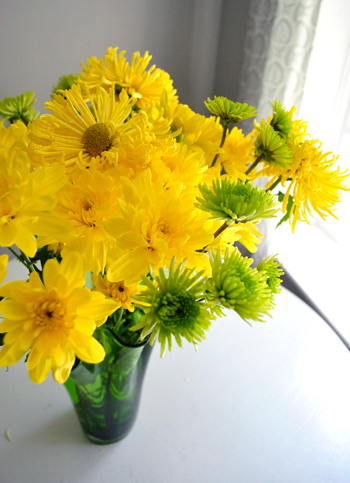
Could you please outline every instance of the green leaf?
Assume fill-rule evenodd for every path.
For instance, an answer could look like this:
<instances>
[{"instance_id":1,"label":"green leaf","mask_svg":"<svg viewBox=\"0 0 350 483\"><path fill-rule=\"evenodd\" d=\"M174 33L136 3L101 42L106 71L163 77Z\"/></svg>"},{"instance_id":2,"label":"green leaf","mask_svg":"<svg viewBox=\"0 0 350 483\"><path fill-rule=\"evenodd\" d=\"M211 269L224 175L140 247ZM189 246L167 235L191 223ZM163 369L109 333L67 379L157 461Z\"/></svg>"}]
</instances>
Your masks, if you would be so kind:
<instances>
[{"instance_id":1,"label":"green leaf","mask_svg":"<svg viewBox=\"0 0 350 483\"><path fill-rule=\"evenodd\" d=\"M276 226L276 228L289 219L291 214L292 209L294 202L292 195L289 195L289 198L287 204L287 209L286 213L280 220ZM283 202L285 194L281 192L279 192L278 195L278 200L279 202Z\"/></svg>"}]
</instances>

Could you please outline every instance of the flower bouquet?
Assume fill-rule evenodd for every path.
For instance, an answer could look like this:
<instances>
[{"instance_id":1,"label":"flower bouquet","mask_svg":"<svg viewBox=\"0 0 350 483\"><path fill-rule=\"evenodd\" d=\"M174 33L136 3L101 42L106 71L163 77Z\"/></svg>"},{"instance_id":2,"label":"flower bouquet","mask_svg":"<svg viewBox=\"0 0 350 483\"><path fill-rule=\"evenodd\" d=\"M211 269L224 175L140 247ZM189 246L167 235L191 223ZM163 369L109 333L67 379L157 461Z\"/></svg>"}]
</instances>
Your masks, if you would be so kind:
<instances>
[{"instance_id":1,"label":"flower bouquet","mask_svg":"<svg viewBox=\"0 0 350 483\"><path fill-rule=\"evenodd\" d=\"M51 371L55 381L66 386L88 437L96 443L112 443L127 434L135 417L143 378L151 347L158 340L162 358L174 341L181 346L183 339L197 347L217 317L225 316L225 309L233 309L246 322L263 321L273 308L275 295L280 291L282 270L276 256L265 258L253 269L252 259L242 256L239 246L254 254L262 237L257 227L261 220L279 215L279 223L289 221L293 232L298 222L307 222L314 212L322 217L332 216L348 174L335 166L337 157L321 151L321 142L310 138L305 121L294 119L295 109L287 110L278 100L272 101L271 118L252 124L252 130L247 136L235 125L258 114L253 106L218 97L205 101L210 116L199 115L178 100L170 75L150 64L151 55L135 53L129 64L124 53L110 47L103 59L89 58L79 74L61 77L45 107L46 114L39 116L34 107L34 94L30 92L0 101L0 150L1 190L0 245L8 248L29 271L29 280L4 283L0 288L1 337L0 366L12 366L24 356L31 381L42 383ZM0 256L0 279L4 281L8 254ZM263 189L252 183L262 176L266 183Z\"/></svg>"}]
</instances>

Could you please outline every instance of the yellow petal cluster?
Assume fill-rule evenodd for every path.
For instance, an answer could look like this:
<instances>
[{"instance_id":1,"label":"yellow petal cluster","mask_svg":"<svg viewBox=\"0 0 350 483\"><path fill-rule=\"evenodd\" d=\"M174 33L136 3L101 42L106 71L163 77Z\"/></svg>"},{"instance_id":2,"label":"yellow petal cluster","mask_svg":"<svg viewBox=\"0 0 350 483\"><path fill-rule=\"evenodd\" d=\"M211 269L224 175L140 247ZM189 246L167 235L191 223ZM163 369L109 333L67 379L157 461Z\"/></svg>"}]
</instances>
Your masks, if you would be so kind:
<instances>
[{"instance_id":1,"label":"yellow petal cluster","mask_svg":"<svg viewBox=\"0 0 350 483\"><path fill-rule=\"evenodd\" d=\"M4 319L0 326L0 332L5 332L4 345L0 352L0 366L9 366L14 364L29 352L27 363L30 379L37 384L43 382L51 369L56 382L63 383L67 380L75 360L75 356L88 363L97 363L103 361L105 353L103 348L93 336L96 325L95 321L104 321L118 307L115 302L107 299L100 292L92 292L84 287L86 267L82 257L77 253L72 253L64 257L60 265L55 259L48 260L44 266L42 282L37 271L31 274L28 282L21 281L9 282L0 288L0 296L7 298L0 303L0 312Z\"/></svg>"},{"instance_id":2,"label":"yellow petal cluster","mask_svg":"<svg viewBox=\"0 0 350 483\"><path fill-rule=\"evenodd\" d=\"M141 293L142 289L138 282L131 285L125 285L123 280L116 282L110 282L106 276L103 277L92 274L92 281L94 285L93 291L98 291L105 295L106 297L115 301L117 305L115 306L118 308L122 307L130 312L134 312L134 309L132 297L137 294Z\"/></svg>"},{"instance_id":3,"label":"yellow petal cluster","mask_svg":"<svg viewBox=\"0 0 350 483\"><path fill-rule=\"evenodd\" d=\"M120 204L121 216L107 220L104 227L115 239L115 243L118 248L124 251L123 255L115 260L108 269L107 276L110 281L115 282L122 280L127 284L132 284L140 281L142 275L147 275L150 265L158 268L168 262L175 256L181 259L188 258L188 266L200 265L204 255L197 252L200 247L204 247L212 242L213 236L206 228L205 222L207 217L204 213L194 207L195 195L190 191L173 188L164 189L163 183L153 183L150 171L146 171L132 181L125 178L121 181L124 194L125 202Z\"/></svg>"},{"instance_id":4,"label":"yellow petal cluster","mask_svg":"<svg viewBox=\"0 0 350 483\"><path fill-rule=\"evenodd\" d=\"M262 169L257 169L251 173L250 178L268 177L266 188L270 189L273 185L279 183L285 189L282 208L286 212L290 196L292 197L292 206L289 213L289 222L293 233L298 221L309 223L312 216L318 215L324 220L328 215L336 218L335 213L336 205L341 199L340 192L349 190L346 183L350 176L348 170L342 171L336 164L338 157L331 152L322 152L322 144L319 140L311 138L307 131L307 122L299 119L292 120L292 128L285 139L286 145L291 152L292 160L289 168L270 163L264 163ZM293 119L296 110L294 106L289 113L290 118ZM253 137L257 137L257 131L252 132ZM270 123L272 118L267 119Z\"/></svg>"},{"instance_id":5,"label":"yellow petal cluster","mask_svg":"<svg viewBox=\"0 0 350 483\"><path fill-rule=\"evenodd\" d=\"M59 221L50 216L46 216L56 203L55 193L64 186L67 180L63 167L59 166L49 169L42 167L33 170L29 156L25 150L27 133L25 127L23 128L18 125L11 125L5 132L2 123L0 129L1 142L0 155L0 246L9 247L15 244L22 252L31 257L35 255L37 247L37 243L34 235L47 234L52 226L64 231Z\"/></svg>"},{"instance_id":6,"label":"yellow petal cluster","mask_svg":"<svg viewBox=\"0 0 350 483\"><path fill-rule=\"evenodd\" d=\"M93 94L100 86L107 88L113 84L117 94L123 89L127 90L128 95L136 100L138 107L143 108L152 101L159 101L164 90L170 98L175 98L176 92L173 87L173 82L168 73L154 66L148 67L152 57L147 51L141 58L140 52L135 52L130 63L125 59L125 51L121 51L118 55L118 48L109 48L104 58L105 59L93 57L87 60L87 66L82 65L83 69L79 77L82 85L86 85Z\"/></svg>"}]
</instances>

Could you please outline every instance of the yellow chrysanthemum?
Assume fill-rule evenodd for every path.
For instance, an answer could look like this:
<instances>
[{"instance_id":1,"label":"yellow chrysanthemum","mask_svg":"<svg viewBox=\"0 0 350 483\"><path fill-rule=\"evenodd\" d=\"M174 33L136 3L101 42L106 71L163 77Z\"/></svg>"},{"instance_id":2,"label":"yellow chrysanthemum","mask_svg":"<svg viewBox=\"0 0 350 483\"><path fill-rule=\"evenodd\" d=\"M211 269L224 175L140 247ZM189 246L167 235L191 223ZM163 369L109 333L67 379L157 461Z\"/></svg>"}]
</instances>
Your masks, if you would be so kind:
<instances>
[{"instance_id":1,"label":"yellow chrysanthemum","mask_svg":"<svg viewBox=\"0 0 350 483\"><path fill-rule=\"evenodd\" d=\"M4 255L0 255L0 283L2 283L5 278L7 274L7 268L8 258L9 258L7 254L2 254Z\"/></svg>"},{"instance_id":2,"label":"yellow chrysanthemum","mask_svg":"<svg viewBox=\"0 0 350 483\"><path fill-rule=\"evenodd\" d=\"M257 249L256 245L260 244L263 236L259 231L255 224L249 222L245 223L239 223L231 226L225 230L218 240L223 248L224 252L228 246L233 248L232 244L237 241L243 245L251 253L255 253Z\"/></svg>"},{"instance_id":3,"label":"yellow chrysanthemum","mask_svg":"<svg viewBox=\"0 0 350 483\"><path fill-rule=\"evenodd\" d=\"M196 187L202 180L204 174L208 169L205 159L204 153L200 151L193 151L181 143L176 145L172 150L168 149L163 155L155 156L151 159L150 168L152 172L152 178L154 181L161 180L166 187L185 187L189 189Z\"/></svg>"},{"instance_id":4,"label":"yellow chrysanthemum","mask_svg":"<svg viewBox=\"0 0 350 483\"><path fill-rule=\"evenodd\" d=\"M3 126L0 127L2 149L0 146L0 246L9 247L14 244L28 256L34 256L37 248L36 240L33 235L44 234L49 235L51 228L55 227L63 231L66 227L53 217L48 216L48 211L53 208L56 202L54 195L67 181L63 167L58 166L50 168L40 167L33 171L30 160L24 149L24 142L17 138L22 134L26 137L26 131L18 126L9 128L9 136L4 135Z\"/></svg>"},{"instance_id":5,"label":"yellow chrysanthemum","mask_svg":"<svg viewBox=\"0 0 350 483\"><path fill-rule=\"evenodd\" d=\"M4 125L3 121L0 121L0 155L6 156L10 148L17 142L18 147L24 150L28 143L28 131L26 125L22 122L18 122L11 124L7 129Z\"/></svg>"},{"instance_id":6,"label":"yellow chrysanthemum","mask_svg":"<svg viewBox=\"0 0 350 483\"><path fill-rule=\"evenodd\" d=\"M151 173L147 171L131 182L125 178L122 183L126 203L121 203L122 217L106 220L105 227L116 240L116 246L125 251L124 255L111 264L107 273L108 279L113 282L123 280L127 284L136 283L141 279L141 275L147 275L149 265L160 267L171 260L174 255L180 260L187 258L189 266L193 267L199 264L199 260L204 254L197 253L196 250L208 245L212 240L212 235L205 230L206 215L194 207L194 196L192 192L176 190L175 188L164 189L163 183L151 183Z\"/></svg>"},{"instance_id":7,"label":"yellow chrysanthemum","mask_svg":"<svg viewBox=\"0 0 350 483\"><path fill-rule=\"evenodd\" d=\"M117 52L118 48L109 48L104 58L105 59L93 57L87 60L87 66L82 65L83 70L79 77L81 83L86 85L93 94L99 86L107 88L114 83L117 93L126 88L128 95L136 100L138 107L143 108L151 101L159 101L163 91L166 91L169 98L175 98L176 91L173 88L173 83L168 73L153 66L148 69L148 65L152 57L147 51L141 58L139 51L134 53L130 65L126 60L124 55L126 51L121 51L118 56Z\"/></svg>"},{"instance_id":8,"label":"yellow chrysanthemum","mask_svg":"<svg viewBox=\"0 0 350 483\"><path fill-rule=\"evenodd\" d=\"M84 101L79 87L74 85L69 91L65 91L64 96L55 94L53 100L46 103L46 109L52 111L51 115L47 114L42 116L31 124L29 136L32 142L30 147L33 152L42 156L47 164L54 164L63 163L70 173L78 167L85 168L95 164L100 169L108 169L116 166L126 159L135 163L144 163L147 156L147 144L150 138L148 131L150 127L147 120L146 114L141 111L130 116L134 100L123 91L120 93L119 100L115 99L113 88L108 92L101 88L93 101L91 99L91 107Z\"/></svg>"},{"instance_id":9,"label":"yellow chrysanthemum","mask_svg":"<svg viewBox=\"0 0 350 483\"><path fill-rule=\"evenodd\" d=\"M134 312L134 307L132 303L133 301L131 297L140 293L141 293L141 289L138 283L130 285L125 285L123 281L114 282L110 282L106 276L103 277L99 275L92 274L92 281L95 287L92 291L99 291L107 297L113 300L117 303L117 308L122 307L130 312Z\"/></svg>"},{"instance_id":10,"label":"yellow chrysanthemum","mask_svg":"<svg viewBox=\"0 0 350 483\"><path fill-rule=\"evenodd\" d=\"M27 366L31 380L36 383L43 383L51 369L55 380L63 384L68 378L76 356L87 363L97 363L103 361L105 354L103 347L94 339L93 334L96 326L95 321L105 320L116 308L116 303L105 298L103 294L84 288L86 269L83 259L78 253L72 253L63 259L60 265L54 258L47 261L43 270L43 284L37 272L31 273L29 281L9 282L0 288L0 296L7 298L0 303L0 311L5 320L0 325L0 331L5 333L4 346L0 352L0 366L7 366L15 364L29 351Z\"/></svg>"},{"instance_id":11,"label":"yellow chrysanthemum","mask_svg":"<svg viewBox=\"0 0 350 483\"><path fill-rule=\"evenodd\" d=\"M57 204L51 213L56 217L69 225L71 229L68 236L57 229L53 239L39 239L40 246L59 242L64 243L61 252L63 256L68 253L76 251L84 255L87 265L87 269L97 274L104 271L109 251L113 249L115 239L104 229L104 223L112 217L116 217L120 213L119 206L119 198L122 194L118 182L106 172L100 172L93 169L76 171L72 177L72 181L66 184L57 195Z\"/></svg>"},{"instance_id":12,"label":"yellow chrysanthemum","mask_svg":"<svg viewBox=\"0 0 350 483\"><path fill-rule=\"evenodd\" d=\"M340 190L350 190L344 183L349 177L349 173L346 171L341 172L339 167L335 169L334 165L338 157L321 151L321 143L316 140L311 140L303 143L294 148L293 153L293 162L288 174L288 179L291 179L287 190L284 197L282 208L286 210L287 205L290 193L293 197L293 205L291 210L290 221L293 233L298 220L308 222L308 216L316 213L323 219L330 215L336 218L334 212L336 203L340 201ZM284 186L284 179L282 183Z\"/></svg>"},{"instance_id":13,"label":"yellow chrysanthemum","mask_svg":"<svg viewBox=\"0 0 350 483\"><path fill-rule=\"evenodd\" d=\"M160 108L163 112L164 118L172 120L172 129L180 133L177 140L185 144L193 150L199 150L205 153L208 166L211 166L214 157L217 153L222 152L220 145L222 134L222 127L220 123L220 119L212 117L208 118L193 111L186 105L168 101L167 96L162 96Z\"/></svg>"},{"instance_id":14,"label":"yellow chrysanthemum","mask_svg":"<svg viewBox=\"0 0 350 483\"><path fill-rule=\"evenodd\" d=\"M252 154L254 151L254 138L250 135L245 136L242 131L236 127L234 127L226 138L223 148L224 152L218 156L218 161L221 165L227 174L229 174L232 180L238 179L243 180L247 180L246 172L249 167L249 165L253 160Z\"/></svg>"}]
</instances>

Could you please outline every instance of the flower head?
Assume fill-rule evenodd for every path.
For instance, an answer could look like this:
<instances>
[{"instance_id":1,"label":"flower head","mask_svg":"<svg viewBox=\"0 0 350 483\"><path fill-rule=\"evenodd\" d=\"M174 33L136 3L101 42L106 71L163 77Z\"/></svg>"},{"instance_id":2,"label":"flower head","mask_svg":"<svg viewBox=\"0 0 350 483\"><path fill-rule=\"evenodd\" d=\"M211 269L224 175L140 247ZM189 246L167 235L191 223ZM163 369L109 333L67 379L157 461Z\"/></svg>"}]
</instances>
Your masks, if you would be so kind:
<instances>
[{"instance_id":1,"label":"flower head","mask_svg":"<svg viewBox=\"0 0 350 483\"><path fill-rule=\"evenodd\" d=\"M132 297L140 293L141 289L138 283L130 285L125 285L124 281L114 282L110 282L106 276L92 274L92 281L95 287L93 291L97 290L103 294L108 298L114 300L117 304L117 308L122 307L130 312L134 312L134 307L132 303L133 301Z\"/></svg>"},{"instance_id":2,"label":"flower head","mask_svg":"<svg viewBox=\"0 0 350 483\"><path fill-rule=\"evenodd\" d=\"M292 161L292 155L290 150L286 143L270 124L268 124L264 121L262 121L259 128L256 143L256 152L265 162L274 164L283 168L289 168Z\"/></svg>"},{"instance_id":3,"label":"flower head","mask_svg":"<svg viewBox=\"0 0 350 483\"><path fill-rule=\"evenodd\" d=\"M27 124L35 119L40 113L32 107L35 102L34 96L34 92L27 92L23 94L16 97L11 97L5 98L0 101L0 116L5 121L9 120L11 124L18 121L22 121L25 124Z\"/></svg>"},{"instance_id":4,"label":"flower head","mask_svg":"<svg viewBox=\"0 0 350 483\"><path fill-rule=\"evenodd\" d=\"M136 303L145 313L138 324L130 330L142 330L141 339L151 333L150 343L153 344L157 336L161 346L161 355L164 356L167 344L171 352L172 348L172 336L181 348L182 342L180 338L184 338L195 345L205 338L205 333L209 328L214 317L209 309L209 305L202 300L205 283L205 279L201 278L202 272L195 274L190 270L185 268L185 261L175 268L175 258L173 258L168 272L161 268L158 275L151 272L153 282L143 276L143 281L147 288L141 295L135 296Z\"/></svg>"},{"instance_id":5,"label":"flower head","mask_svg":"<svg viewBox=\"0 0 350 483\"><path fill-rule=\"evenodd\" d=\"M196 251L211 243L213 237L206 227L206 216L201 211L194 207L194 195L192 191L185 191L175 187L170 188L164 187L162 180L152 183L150 171L146 171L131 181L125 178L121 180L125 202L120 201L121 217L107 219L104 225L106 230L115 240L115 246L123 251L123 255L115 260L109 267L107 273L108 279L112 282L123 280L127 285L135 283L141 279L141 275L147 275L150 264L156 270L161 266L168 265L174 256L183 259L187 258L189 267L198 266L201 258L206 258L204 254Z\"/></svg>"},{"instance_id":6,"label":"flower head","mask_svg":"<svg viewBox=\"0 0 350 483\"><path fill-rule=\"evenodd\" d=\"M271 120L270 119L270 124L276 132L280 133L285 137L287 137L291 131L293 126L292 119L290 113L284 107L280 101L276 100L272 102L273 110L273 116Z\"/></svg>"},{"instance_id":7,"label":"flower head","mask_svg":"<svg viewBox=\"0 0 350 483\"><path fill-rule=\"evenodd\" d=\"M323 219L330 215L336 218L334 213L336 203L340 202L340 191L349 190L345 183L349 178L349 174L347 170L341 172L339 167L335 167L335 163L338 158L330 152L326 153L322 152L320 142L316 140L308 140L293 147L293 162L288 173L283 173L283 184L289 181L289 185L284 196L282 208L286 210L290 194L293 198L293 204L290 211L290 222L293 232L298 221L308 221L309 216L316 213Z\"/></svg>"},{"instance_id":8,"label":"flower head","mask_svg":"<svg viewBox=\"0 0 350 483\"><path fill-rule=\"evenodd\" d=\"M278 262L276 256L272 256L261 260L257 266L257 271L263 275L270 291L271 295L280 293L282 280L281 279L284 273L280 266L281 266Z\"/></svg>"},{"instance_id":9,"label":"flower head","mask_svg":"<svg viewBox=\"0 0 350 483\"><path fill-rule=\"evenodd\" d=\"M227 124L235 124L243 120L257 115L258 111L254 107L244 103L243 104L238 102L235 103L222 96L218 97L214 96L214 100L207 99L207 102L204 103L208 110L213 114L217 116Z\"/></svg>"},{"instance_id":10,"label":"flower head","mask_svg":"<svg viewBox=\"0 0 350 483\"><path fill-rule=\"evenodd\" d=\"M149 137L148 130L149 126L145 113L140 112L130 117L131 111L135 101L122 91L117 101L112 87L109 92L101 89L91 102L91 107L83 98L79 86L75 85L63 95L54 95L53 100L46 103L46 109L51 110L52 114L43 115L30 126L31 151L42 157L46 164L64 164L69 173L81 168L85 169L93 165L104 170L118 166L132 157L134 164L144 163L147 153Z\"/></svg>"},{"instance_id":11,"label":"flower head","mask_svg":"<svg viewBox=\"0 0 350 483\"><path fill-rule=\"evenodd\" d=\"M76 74L68 74L70 75L61 76L56 84L53 86L51 98L55 94L61 94L60 90L61 91L67 90L71 88L74 83L77 83L78 77Z\"/></svg>"},{"instance_id":12,"label":"flower head","mask_svg":"<svg viewBox=\"0 0 350 483\"><path fill-rule=\"evenodd\" d=\"M72 180L65 185L57 194L57 205L51 210L51 214L69 227L69 232L62 232L59 228L52 232L52 238L47 240L39 239L40 245L58 243L64 243L62 247L62 254L77 251L83 255L87 264L87 270L92 271L97 274L104 271L109 253L113 248L115 239L107 233L104 227L105 221L119 214L119 196L121 196L121 190L116 180L106 172L100 172L92 167L91 169L75 171L72 175Z\"/></svg>"},{"instance_id":13,"label":"flower head","mask_svg":"<svg viewBox=\"0 0 350 483\"><path fill-rule=\"evenodd\" d=\"M212 277L207 281L208 300L216 302L224 307L233 309L246 321L249 319L256 321L263 321L263 316L267 315L272 306L272 292L268 285L268 275L263 270L259 271L250 267L253 260L242 256L237 248L231 254L228 248L223 259L222 257L220 247L217 252L210 254L212 269Z\"/></svg>"},{"instance_id":14,"label":"flower head","mask_svg":"<svg viewBox=\"0 0 350 483\"><path fill-rule=\"evenodd\" d=\"M213 191L205 184L199 185L199 189L204 199L197 197L199 202L196 206L202 210L211 213L213 219L225 221L229 225L233 223L244 222L250 221L255 223L259 222L262 218L272 217L278 210L276 207L278 203L274 195L258 187L254 187L251 182L231 181L229 178L219 179L213 181Z\"/></svg>"},{"instance_id":15,"label":"flower head","mask_svg":"<svg viewBox=\"0 0 350 483\"><path fill-rule=\"evenodd\" d=\"M87 66L82 65L83 70L80 75L80 83L87 86L93 94L99 86L108 89L113 83L117 95L124 88L129 96L135 100L139 108L143 108L152 101L159 101L162 93L166 91L169 98L175 98L176 91L173 88L173 83L168 73L154 66L147 67L152 58L147 52L141 57L139 52L134 52L130 65L125 58L125 50L117 54L118 48L108 48L107 52L104 59L93 57L87 60Z\"/></svg>"},{"instance_id":16,"label":"flower head","mask_svg":"<svg viewBox=\"0 0 350 483\"><path fill-rule=\"evenodd\" d=\"M208 118L193 111L189 106L168 100L167 96L163 94L159 107L165 118L172 121L171 126L173 131L179 133L176 139L181 143L185 144L192 150L204 152L205 154L208 166L210 166L215 155L223 150L219 147L222 134L222 127L220 124L220 120L213 117Z\"/></svg>"},{"instance_id":17,"label":"flower head","mask_svg":"<svg viewBox=\"0 0 350 483\"><path fill-rule=\"evenodd\" d=\"M97 363L102 361L105 355L103 347L94 339L93 334L97 323L104 321L117 307L114 301L105 299L104 295L98 292L92 292L84 287L86 268L82 258L77 252L64 257L60 265L55 259L48 260L43 268L43 284L37 272L31 273L28 282L21 281L9 282L0 288L0 296L7 298L0 303L0 311L5 320L0 325L0 331L5 333L4 346L0 352L0 366L8 366L14 364L29 351L27 366L31 380L36 383L41 383L52 369L54 379L61 384L67 380L75 360L75 356L88 363Z\"/></svg>"},{"instance_id":18,"label":"flower head","mask_svg":"<svg viewBox=\"0 0 350 483\"><path fill-rule=\"evenodd\" d=\"M253 159L252 154L254 151L254 138L250 135L245 136L242 131L236 127L234 127L226 138L223 148L223 153L219 155L218 160L226 173L233 179L247 180L246 172Z\"/></svg>"},{"instance_id":19,"label":"flower head","mask_svg":"<svg viewBox=\"0 0 350 483\"><path fill-rule=\"evenodd\" d=\"M9 247L14 244L27 255L31 257L35 255L37 244L34 235L45 235L51 227L56 226L62 231L66 228L54 218L48 215L48 211L53 208L56 202L54 194L67 182L63 167L57 166L50 169L42 167L33 170L29 157L25 150L26 128L22 123L23 128L18 128L17 123L12 125L7 130L0 124L0 246ZM18 138L24 133L24 139Z\"/></svg>"}]
</instances>

